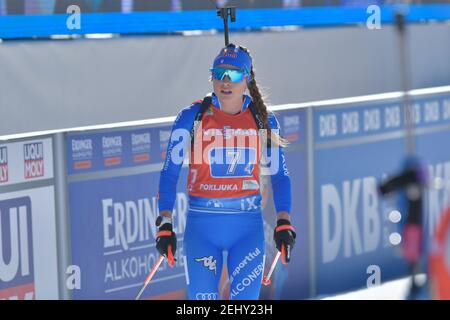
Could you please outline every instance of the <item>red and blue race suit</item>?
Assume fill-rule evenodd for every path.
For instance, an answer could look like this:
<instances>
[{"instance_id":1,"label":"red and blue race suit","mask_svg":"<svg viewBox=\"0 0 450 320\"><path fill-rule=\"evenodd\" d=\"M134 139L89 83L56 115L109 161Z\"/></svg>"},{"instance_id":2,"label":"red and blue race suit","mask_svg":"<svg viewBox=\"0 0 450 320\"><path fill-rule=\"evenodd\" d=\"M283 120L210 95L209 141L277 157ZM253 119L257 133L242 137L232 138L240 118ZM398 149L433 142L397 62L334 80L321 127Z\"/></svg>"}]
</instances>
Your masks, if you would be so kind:
<instances>
[{"instance_id":1,"label":"red and blue race suit","mask_svg":"<svg viewBox=\"0 0 450 320\"><path fill-rule=\"evenodd\" d=\"M230 299L258 299L264 267L265 250L261 204L260 174L270 174L276 212L284 211L290 213L291 207L291 184L283 150L272 144L271 148L262 148L258 128L248 106L252 99L248 96L244 96L241 112L233 115L222 111L217 97L213 94L211 106L204 113L200 123L196 127L194 143L191 145L191 130L197 114L201 106L201 101L181 110L174 122L163 168L161 172L159 188L159 211L173 210L176 194L176 186L184 157L189 155L189 173L188 180L189 206L184 241L188 273L188 294L190 299L219 299L218 287L223 263L223 252L228 252L227 264L230 280ZM274 114L269 112L268 123L271 130L279 130L279 124Z\"/></svg>"}]
</instances>

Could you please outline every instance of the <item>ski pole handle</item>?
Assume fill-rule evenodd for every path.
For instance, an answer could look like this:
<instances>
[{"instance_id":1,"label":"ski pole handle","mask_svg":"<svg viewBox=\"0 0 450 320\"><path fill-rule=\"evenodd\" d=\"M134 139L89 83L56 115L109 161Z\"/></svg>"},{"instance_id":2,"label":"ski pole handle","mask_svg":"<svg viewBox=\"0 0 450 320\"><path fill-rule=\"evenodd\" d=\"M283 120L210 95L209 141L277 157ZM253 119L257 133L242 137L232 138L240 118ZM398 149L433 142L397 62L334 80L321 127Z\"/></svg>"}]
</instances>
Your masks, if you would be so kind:
<instances>
[{"instance_id":1,"label":"ski pole handle","mask_svg":"<svg viewBox=\"0 0 450 320\"><path fill-rule=\"evenodd\" d=\"M281 254L280 250L279 252L278 250L277 253L273 261L270 269L268 273L264 278L263 276L262 284L266 286L270 285L271 281L270 282L270 278L273 272Z\"/></svg>"},{"instance_id":2,"label":"ski pole handle","mask_svg":"<svg viewBox=\"0 0 450 320\"><path fill-rule=\"evenodd\" d=\"M168 263L170 267L173 267L175 263L175 261L172 251L172 247L170 244L168 247L168 251L167 255Z\"/></svg>"}]
</instances>

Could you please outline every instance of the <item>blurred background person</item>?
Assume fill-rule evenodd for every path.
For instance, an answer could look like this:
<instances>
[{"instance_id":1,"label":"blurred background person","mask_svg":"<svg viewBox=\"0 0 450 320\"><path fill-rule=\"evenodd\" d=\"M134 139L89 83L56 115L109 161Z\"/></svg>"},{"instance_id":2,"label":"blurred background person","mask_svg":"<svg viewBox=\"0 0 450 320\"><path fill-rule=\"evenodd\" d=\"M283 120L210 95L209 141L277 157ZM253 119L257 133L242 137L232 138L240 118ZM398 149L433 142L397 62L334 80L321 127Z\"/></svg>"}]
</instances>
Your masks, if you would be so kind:
<instances>
[{"instance_id":1,"label":"blurred background person","mask_svg":"<svg viewBox=\"0 0 450 320\"><path fill-rule=\"evenodd\" d=\"M52 14L55 2L55 0L25 0L25 14Z\"/></svg>"},{"instance_id":2,"label":"blurred background person","mask_svg":"<svg viewBox=\"0 0 450 320\"><path fill-rule=\"evenodd\" d=\"M329 6L335 6L339 4L339 0L302 0L302 4L300 4L304 7L310 7Z\"/></svg>"},{"instance_id":3,"label":"blurred background person","mask_svg":"<svg viewBox=\"0 0 450 320\"><path fill-rule=\"evenodd\" d=\"M182 10L201 10L214 9L214 5L213 2L216 2L218 6L222 6L227 5L229 1L215 1L195 0L183 0L181 1L182 5Z\"/></svg>"},{"instance_id":4,"label":"blurred background person","mask_svg":"<svg viewBox=\"0 0 450 320\"><path fill-rule=\"evenodd\" d=\"M340 4L340 5L350 7L367 7L371 5L382 5L384 2L384 0L342 0Z\"/></svg>"},{"instance_id":5,"label":"blurred background person","mask_svg":"<svg viewBox=\"0 0 450 320\"><path fill-rule=\"evenodd\" d=\"M142 0L134 0L133 5L133 10L136 11L171 11L174 3L176 5L173 0L160 0L156 1ZM203 1L206 2L210 2L208 1Z\"/></svg>"},{"instance_id":6,"label":"blurred background person","mask_svg":"<svg viewBox=\"0 0 450 320\"><path fill-rule=\"evenodd\" d=\"M5 15L6 13L6 6L4 0L0 0L0 16Z\"/></svg>"},{"instance_id":7,"label":"blurred background person","mask_svg":"<svg viewBox=\"0 0 450 320\"><path fill-rule=\"evenodd\" d=\"M234 1L235 5L244 8L252 9L252 8L256 9L261 8L279 8L283 7L285 1L281 0L247 0L245 1Z\"/></svg>"},{"instance_id":8,"label":"blurred background person","mask_svg":"<svg viewBox=\"0 0 450 320\"><path fill-rule=\"evenodd\" d=\"M122 0L121 5L121 12L124 13L131 13L133 10L133 0Z\"/></svg>"},{"instance_id":9,"label":"blurred background person","mask_svg":"<svg viewBox=\"0 0 450 320\"><path fill-rule=\"evenodd\" d=\"M122 12L122 0L59 0L55 2L54 11L57 14L66 13L67 8L71 5L75 5L79 6L82 12L86 13L105 12Z\"/></svg>"},{"instance_id":10,"label":"blurred background person","mask_svg":"<svg viewBox=\"0 0 450 320\"><path fill-rule=\"evenodd\" d=\"M301 0L284 0L283 3L285 8L293 8L301 6Z\"/></svg>"},{"instance_id":11,"label":"blurred background person","mask_svg":"<svg viewBox=\"0 0 450 320\"><path fill-rule=\"evenodd\" d=\"M6 14L11 15L25 14L25 4L24 0L6 0Z\"/></svg>"},{"instance_id":12,"label":"blurred background person","mask_svg":"<svg viewBox=\"0 0 450 320\"><path fill-rule=\"evenodd\" d=\"M67 12L67 8L72 5L76 5L76 6L80 7L81 12L88 13L93 12L92 7L91 1L87 0L58 0L55 4L54 13L59 14L63 14Z\"/></svg>"},{"instance_id":13,"label":"blurred background person","mask_svg":"<svg viewBox=\"0 0 450 320\"><path fill-rule=\"evenodd\" d=\"M218 7L229 6L235 6L240 9L244 9L271 8L279 8L283 7L285 0L223 0L215 1L195 0L182 0L182 6L183 10L209 10L214 9L214 1ZM292 2L291 0L287 2Z\"/></svg>"}]
</instances>

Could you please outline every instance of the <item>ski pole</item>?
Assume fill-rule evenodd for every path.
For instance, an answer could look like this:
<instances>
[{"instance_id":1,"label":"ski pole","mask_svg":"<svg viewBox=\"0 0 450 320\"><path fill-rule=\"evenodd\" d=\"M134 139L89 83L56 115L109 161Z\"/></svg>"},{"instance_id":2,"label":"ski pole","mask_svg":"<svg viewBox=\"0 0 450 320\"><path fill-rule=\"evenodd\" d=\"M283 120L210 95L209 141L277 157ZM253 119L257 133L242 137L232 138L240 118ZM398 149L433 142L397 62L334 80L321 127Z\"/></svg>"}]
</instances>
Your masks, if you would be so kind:
<instances>
[{"instance_id":1,"label":"ski pole","mask_svg":"<svg viewBox=\"0 0 450 320\"><path fill-rule=\"evenodd\" d=\"M263 276L262 284L266 286L270 285L271 281L270 282L270 278L273 272L281 254L281 253L282 252L278 251L273 261L270 269L268 273L264 278Z\"/></svg>"},{"instance_id":2,"label":"ski pole","mask_svg":"<svg viewBox=\"0 0 450 320\"><path fill-rule=\"evenodd\" d=\"M151 280L154 275L162 262L164 258L164 256L160 256L160 257L155 265L151 270L144 282L143 286L139 292L135 300L139 300L140 297L144 291L146 287ZM173 257L171 244L168 247L168 255L167 253L168 259L168 263L170 267L173 267L175 263L175 258Z\"/></svg>"},{"instance_id":3,"label":"ski pole","mask_svg":"<svg viewBox=\"0 0 450 320\"><path fill-rule=\"evenodd\" d=\"M135 299L135 300L139 300L140 297L144 291L146 287L151 280L154 275L165 257L161 256L160 257L157 262L151 270L149 274L147 276L141 289Z\"/></svg>"}]
</instances>

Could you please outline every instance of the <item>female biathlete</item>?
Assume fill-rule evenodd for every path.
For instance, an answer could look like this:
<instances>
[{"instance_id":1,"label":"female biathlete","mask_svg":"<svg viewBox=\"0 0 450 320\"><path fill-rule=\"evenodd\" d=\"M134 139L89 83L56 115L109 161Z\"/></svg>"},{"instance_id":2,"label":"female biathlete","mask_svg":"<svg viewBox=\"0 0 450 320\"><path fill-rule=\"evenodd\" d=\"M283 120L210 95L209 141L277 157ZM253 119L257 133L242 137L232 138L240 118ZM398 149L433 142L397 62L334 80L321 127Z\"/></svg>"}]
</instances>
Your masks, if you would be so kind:
<instances>
[{"instance_id":1,"label":"female biathlete","mask_svg":"<svg viewBox=\"0 0 450 320\"><path fill-rule=\"evenodd\" d=\"M279 134L279 124L274 114L268 112L256 82L250 52L244 47L230 44L223 48L214 60L211 75L213 93L179 112L173 126L164 164L160 176L158 202L160 214L156 222L158 230L156 247L161 254L168 257L175 253L177 242L172 226L172 215L176 194L176 187L184 156L189 155L189 171L188 182L189 204L184 241L188 275L188 299L218 299L220 278L223 262L223 252L228 251L227 262L230 284L230 299L258 299L265 261L265 245L261 207L260 174L270 174L277 220L274 236L275 244L284 263L289 263L296 235L290 221L291 201L291 184L283 151L287 143Z\"/></svg>"}]
</instances>

